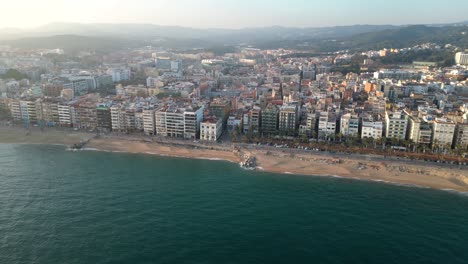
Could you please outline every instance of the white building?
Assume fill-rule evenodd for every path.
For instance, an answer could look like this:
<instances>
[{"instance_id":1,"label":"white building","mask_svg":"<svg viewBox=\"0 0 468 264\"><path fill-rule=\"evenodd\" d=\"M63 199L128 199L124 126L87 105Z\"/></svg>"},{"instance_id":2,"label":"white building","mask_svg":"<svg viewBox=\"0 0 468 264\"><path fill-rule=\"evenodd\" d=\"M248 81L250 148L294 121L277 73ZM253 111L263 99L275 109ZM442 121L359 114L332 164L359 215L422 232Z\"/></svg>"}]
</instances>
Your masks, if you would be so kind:
<instances>
[{"instance_id":1,"label":"white building","mask_svg":"<svg viewBox=\"0 0 468 264\"><path fill-rule=\"evenodd\" d=\"M129 80L131 77L131 70L128 68L110 68L112 69L108 69L106 73L112 76L112 81L114 82L118 82L126 80Z\"/></svg>"},{"instance_id":2,"label":"white building","mask_svg":"<svg viewBox=\"0 0 468 264\"><path fill-rule=\"evenodd\" d=\"M414 142L418 144L430 144L432 140L432 133L433 135L432 127L432 123L430 122L426 119L422 119L418 117L416 117L410 116L408 120L408 138Z\"/></svg>"},{"instance_id":3,"label":"white building","mask_svg":"<svg viewBox=\"0 0 468 264\"><path fill-rule=\"evenodd\" d=\"M209 118L204 120L201 124L200 136L200 140L207 141L212 141L214 142L218 140L222 133L223 127L222 123L222 119L214 118Z\"/></svg>"},{"instance_id":4,"label":"white building","mask_svg":"<svg viewBox=\"0 0 468 264\"><path fill-rule=\"evenodd\" d=\"M152 109L146 109L142 111L143 115L143 129L146 135L154 135L156 134L155 123L155 111Z\"/></svg>"},{"instance_id":5,"label":"white building","mask_svg":"<svg viewBox=\"0 0 468 264\"><path fill-rule=\"evenodd\" d=\"M203 118L204 107L179 107L175 105L170 105L157 110L155 113L155 126L157 134L166 137L170 137L190 139L197 139L200 128L200 124Z\"/></svg>"},{"instance_id":6,"label":"white building","mask_svg":"<svg viewBox=\"0 0 468 264\"><path fill-rule=\"evenodd\" d=\"M72 124L72 120L71 111L70 105L64 105L60 104L58 106L59 125L69 126Z\"/></svg>"},{"instance_id":7,"label":"white building","mask_svg":"<svg viewBox=\"0 0 468 264\"><path fill-rule=\"evenodd\" d=\"M455 58L455 63L459 65L468 65L468 53L461 52L457 52L459 53L456 53Z\"/></svg>"},{"instance_id":8,"label":"white building","mask_svg":"<svg viewBox=\"0 0 468 264\"><path fill-rule=\"evenodd\" d=\"M372 138L377 139L382 137L384 130L384 122L380 120L380 117L367 116L363 118L362 119L361 138Z\"/></svg>"},{"instance_id":9,"label":"white building","mask_svg":"<svg viewBox=\"0 0 468 264\"><path fill-rule=\"evenodd\" d=\"M433 137L432 144L440 146L449 145L451 146L453 142L455 133L456 125L453 121L447 118L436 118L433 124Z\"/></svg>"},{"instance_id":10,"label":"white building","mask_svg":"<svg viewBox=\"0 0 468 264\"><path fill-rule=\"evenodd\" d=\"M359 133L359 117L350 113L349 113L342 116L340 122L340 133L344 136L351 136L358 135Z\"/></svg>"},{"instance_id":11,"label":"white building","mask_svg":"<svg viewBox=\"0 0 468 264\"><path fill-rule=\"evenodd\" d=\"M337 121L336 114L331 112L321 112L319 117L318 130L318 137L322 139L327 139L332 136L336 135L336 125Z\"/></svg>"}]
</instances>

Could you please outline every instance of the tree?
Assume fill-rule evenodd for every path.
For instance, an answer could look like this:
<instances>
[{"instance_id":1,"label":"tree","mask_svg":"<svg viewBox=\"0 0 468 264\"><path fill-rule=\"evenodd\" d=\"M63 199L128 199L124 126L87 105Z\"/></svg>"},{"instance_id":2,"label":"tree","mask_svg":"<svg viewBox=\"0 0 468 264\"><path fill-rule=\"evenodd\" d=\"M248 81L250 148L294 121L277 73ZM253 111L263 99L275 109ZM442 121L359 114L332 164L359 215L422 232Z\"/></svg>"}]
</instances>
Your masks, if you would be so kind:
<instances>
[{"instance_id":1,"label":"tree","mask_svg":"<svg viewBox=\"0 0 468 264\"><path fill-rule=\"evenodd\" d=\"M27 75L22 73L15 69L10 69L4 74L0 75L0 78L7 79L14 79L18 81L19 80L26 79L28 78Z\"/></svg>"}]
</instances>

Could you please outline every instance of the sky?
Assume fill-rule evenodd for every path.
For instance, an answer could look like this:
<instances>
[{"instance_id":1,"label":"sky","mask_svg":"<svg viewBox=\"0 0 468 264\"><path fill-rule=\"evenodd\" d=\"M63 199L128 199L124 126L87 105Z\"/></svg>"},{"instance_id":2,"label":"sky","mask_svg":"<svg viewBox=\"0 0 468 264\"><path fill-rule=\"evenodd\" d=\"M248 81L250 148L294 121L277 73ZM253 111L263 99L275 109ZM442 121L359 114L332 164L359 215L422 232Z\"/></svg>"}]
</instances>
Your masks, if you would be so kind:
<instances>
[{"instance_id":1,"label":"sky","mask_svg":"<svg viewBox=\"0 0 468 264\"><path fill-rule=\"evenodd\" d=\"M99 23L143 23L165 25L173 25L200 28L235 28L272 26L311 27L364 24L391 24L395 25L444 23L459 22L468 20L468 1L464 0L318 0L5 0L1 5L0 28L14 27L21 28L32 28L54 22Z\"/></svg>"}]
</instances>

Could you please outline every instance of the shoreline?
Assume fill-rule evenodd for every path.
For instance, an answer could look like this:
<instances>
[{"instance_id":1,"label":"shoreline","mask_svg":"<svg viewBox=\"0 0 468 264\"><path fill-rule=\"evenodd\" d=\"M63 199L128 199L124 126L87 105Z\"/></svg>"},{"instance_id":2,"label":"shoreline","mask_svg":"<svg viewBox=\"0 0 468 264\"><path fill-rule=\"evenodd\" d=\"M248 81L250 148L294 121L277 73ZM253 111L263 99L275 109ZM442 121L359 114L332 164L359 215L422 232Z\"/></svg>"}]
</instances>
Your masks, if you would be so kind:
<instances>
[{"instance_id":1,"label":"shoreline","mask_svg":"<svg viewBox=\"0 0 468 264\"><path fill-rule=\"evenodd\" d=\"M376 182L401 186L436 189L464 194L468 194L468 168L457 166L446 166L406 160L385 160L381 158L317 153L303 153L296 151L290 151L282 149L260 149L253 147L228 146L216 144L210 145L202 145L197 143L172 141L164 142L151 142L142 138L120 137L115 136L94 138L94 134L80 132L60 131L28 131L15 128L2 129L0 131L0 143L38 144L51 145L69 146L78 142L89 140L83 151L95 151L152 155L167 157L225 161L238 164L242 161L241 156L250 156L256 158L255 170L261 172L269 172L287 175L291 174L305 176L329 177Z\"/></svg>"}]
</instances>

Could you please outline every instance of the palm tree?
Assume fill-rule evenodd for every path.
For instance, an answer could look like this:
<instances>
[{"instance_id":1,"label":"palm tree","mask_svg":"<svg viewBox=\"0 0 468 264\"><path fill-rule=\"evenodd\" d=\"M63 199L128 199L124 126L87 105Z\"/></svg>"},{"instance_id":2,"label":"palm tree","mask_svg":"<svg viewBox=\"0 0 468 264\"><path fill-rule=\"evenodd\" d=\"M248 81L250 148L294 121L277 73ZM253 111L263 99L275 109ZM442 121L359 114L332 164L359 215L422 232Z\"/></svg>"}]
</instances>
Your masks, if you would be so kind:
<instances>
[{"instance_id":1,"label":"palm tree","mask_svg":"<svg viewBox=\"0 0 468 264\"><path fill-rule=\"evenodd\" d=\"M341 142L344 136L341 132L337 134L336 133L336 138L337 138L339 142Z\"/></svg>"}]
</instances>

